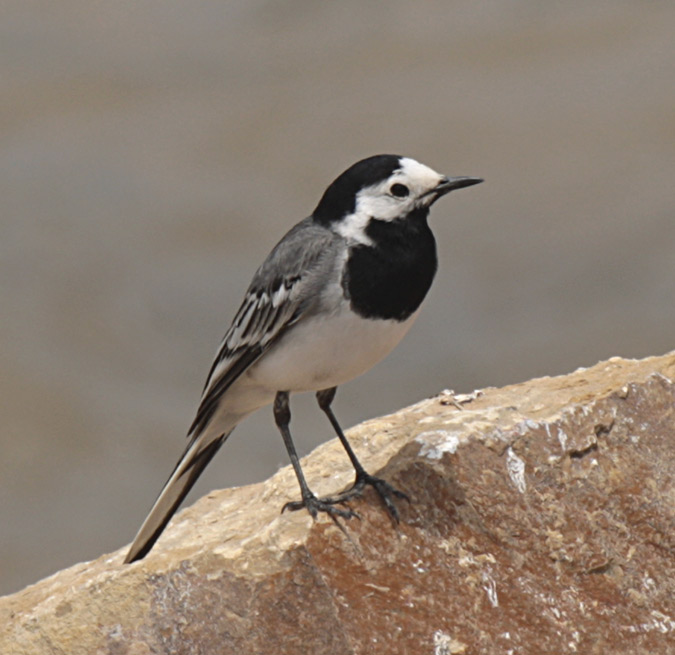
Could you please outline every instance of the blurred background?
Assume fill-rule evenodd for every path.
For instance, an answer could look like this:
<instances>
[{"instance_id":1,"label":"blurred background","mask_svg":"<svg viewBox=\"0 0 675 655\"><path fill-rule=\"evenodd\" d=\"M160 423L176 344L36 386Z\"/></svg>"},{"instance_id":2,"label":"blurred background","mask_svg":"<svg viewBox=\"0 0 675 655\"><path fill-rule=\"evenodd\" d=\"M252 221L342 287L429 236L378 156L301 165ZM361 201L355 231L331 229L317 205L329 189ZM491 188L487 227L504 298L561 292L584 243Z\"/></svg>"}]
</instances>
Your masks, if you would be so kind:
<instances>
[{"instance_id":1,"label":"blurred background","mask_svg":"<svg viewBox=\"0 0 675 655\"><path fill-rule=\"evenodd\" d=\"M675 349L675 38L675 4L668 2L480 0L469 3L432 1L375 3L248 0L210 1L4 1L0 26L0 593L10 592L68 565L118 548L131 540L180 453L214 352L257 265L288 227L311 212L328 183L355 160L380 152L403 153L447 174L483 176L486 184L450 195L431 213L440 255L440 271L417 324L389 360L339 391L335 409L345 426L397 409L449 387L459 392L563 373L612 356L641 357ZM210 489L260 481L288 462L269 410L262 410L238 428L190 496L190 502ZM309 397L294 401L294 434L303 453L334 435Z\"/></svg>"}]
</instances>

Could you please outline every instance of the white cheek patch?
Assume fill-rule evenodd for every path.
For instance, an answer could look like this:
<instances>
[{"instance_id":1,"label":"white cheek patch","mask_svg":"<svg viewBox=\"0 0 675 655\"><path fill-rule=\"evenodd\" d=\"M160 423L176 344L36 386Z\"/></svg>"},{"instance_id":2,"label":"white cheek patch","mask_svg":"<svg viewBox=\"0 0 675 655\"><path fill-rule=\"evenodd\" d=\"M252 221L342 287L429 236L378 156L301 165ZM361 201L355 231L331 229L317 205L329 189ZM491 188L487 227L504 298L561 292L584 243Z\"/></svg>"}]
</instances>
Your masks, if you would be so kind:
<instances>
[{"instance_id":1,"label":"white cheek patch","mask_svg":"<svg viewBox=\"0 0 675 655\"><path fill-rule=\"evenodd\" d=\"M416 189L412 181L401 172L397 172L388 179L378 184L360 190L356 195L355 214L374 218L385 221L392 221L403 216L415 207ZM394 197L390 192L390 187L396 183L403 184L410 188L410 195L404 198Z\"/></svg>"},{"instance_id":2,"label":"white cheek patch","mask_svg":"<svg viewBox=\"0 0 675 655\"><path fill-rule=\"evenodd\" d=\"M356 197L356 214L363 215L376 218L380 220L390 221L395 219L406 213L412 205L411 199L407 198L402 200L391 196L388 192L388 188L392 184L392 180L388 180L386 183L364 189L359 192Z\"/></svg>"},{"instance_id":3,"label":"white cheek patch","mask_svg":"<svg viewBox=\"0 0 675 655\"><path fill-rule=\"evenodd\" d=\"M412 204L408 199L404 201L394 198L388 194L388 189L392 182L391 179L382 183L365 188L357 193L354 212L344 217L337 225L335 229L339 234L348 240L366 245L373 245L372 240L366 235L365 230L371 218L387 221L394 220L407 212Z\"/></svg>"}]
</instances>

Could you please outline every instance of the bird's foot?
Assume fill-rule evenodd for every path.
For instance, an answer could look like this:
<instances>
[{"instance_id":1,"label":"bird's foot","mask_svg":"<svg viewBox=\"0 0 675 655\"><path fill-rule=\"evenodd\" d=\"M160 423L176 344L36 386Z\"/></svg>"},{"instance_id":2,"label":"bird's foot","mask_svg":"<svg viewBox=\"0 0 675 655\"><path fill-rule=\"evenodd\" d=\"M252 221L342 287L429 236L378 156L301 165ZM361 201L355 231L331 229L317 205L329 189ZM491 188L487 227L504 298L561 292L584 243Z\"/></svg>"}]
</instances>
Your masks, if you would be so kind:
<instances>
[{"instance_id":1,"label":"bird's foot","mask_svg":"<svg viewBox=\"0 0 675 655\"><path fill-rule=\"evenodd\" d=\"M394 487L386 481L370 474L364 471L358 471L356 477L354 484L347 490L335 496L322 499L324 502L333 504L345 502L353 498L361 496L366 486L372 486L380 497L385 506L390 517L398 524L400 520L399 513L394 501L395 498L404 500L410 503L410 499L408 495Z\"/></svg>"},{"instance_id":2,"label":"bird's foot","mask_svg":"<svg viewBox=\"0 0 675 655\"><path fill-rule=\"evenodd\" d=\"M363 471L357 473L354 484L348 489L341 493L334 496L318 498L312 494L308 494L303 500L287 502L282 509L282 513L287 510L294 511L306 508L312 517L316 519L319 512L326 512L335 522L338 517L346 519L355 518L360 518L359 514L349 508L345 509L336 506L361 496L367 486L373 487L381 499L394 523L400 523L400 517L394 499L399 499L411 502L408 495L394 487L386 481Z\"/></svg>"},{"instance_id":3,"label":"bird's foot","mask_svg":"<svg viewBox=\"0 0 675 655\"><path fill-rule=\"evenodd\" d=\"M360 518L358 514L349 508L345 509L335 506L338 504L345 501L332 498L319 498L311 494L303 495L302 501L295 501L287 502L282 508L281 512L290 511L297 511L303 508L307 509L313 519L317 518L319 512L326 512L335 522L338 517L343 519Z\"/></svg>"}]
</instances>

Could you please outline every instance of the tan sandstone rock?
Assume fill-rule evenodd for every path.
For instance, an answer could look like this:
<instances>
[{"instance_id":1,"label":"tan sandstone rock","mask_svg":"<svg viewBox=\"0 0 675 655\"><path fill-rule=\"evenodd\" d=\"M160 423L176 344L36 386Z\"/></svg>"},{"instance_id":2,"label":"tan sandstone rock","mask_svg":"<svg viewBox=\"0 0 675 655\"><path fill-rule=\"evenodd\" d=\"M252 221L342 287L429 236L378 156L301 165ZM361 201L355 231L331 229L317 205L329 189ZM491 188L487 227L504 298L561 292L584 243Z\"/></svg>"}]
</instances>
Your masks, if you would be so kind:
<instances>
[{"instance_id":1,"label":"tan sandstone rock","mask_svg":"<svg viewBox=\"0 0 675 655\"><path fill-rule=\"evenodd\" d=\"M402 524L393 526L372 491L351 505L363 519L347 521L342 532L325 516L315 523L304 513L278 514L282 504L298 495L292 471L287 467L262 484L213 492L179 514L145 561L122 566L124 550L69 568L0 601L0 653L10 655L282 654L564 654L675 654L675 400L675 354L638 361L615 359L560 377L538 379L500 389L488 389L457 408L447 393L354 428L348 434L367 468L382 475L412 496L413 504L401 503ZM320 447L303 461L310 485L319 494L333 493L351 483L351 469L337 441Z\"/></svg>"}]
</instances>

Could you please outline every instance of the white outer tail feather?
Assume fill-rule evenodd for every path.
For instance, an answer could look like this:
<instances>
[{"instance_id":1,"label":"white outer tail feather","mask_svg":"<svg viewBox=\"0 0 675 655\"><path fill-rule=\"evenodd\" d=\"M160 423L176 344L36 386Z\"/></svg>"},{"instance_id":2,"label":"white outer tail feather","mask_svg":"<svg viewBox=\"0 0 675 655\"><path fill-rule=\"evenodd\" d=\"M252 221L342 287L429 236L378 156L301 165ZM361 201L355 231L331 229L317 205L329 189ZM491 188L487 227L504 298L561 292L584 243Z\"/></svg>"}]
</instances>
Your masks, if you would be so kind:
<instances>
[{"instance_id":1,"label":"white outer tail feather","mask_svg":"<svg viewBox=\"0 0 675 655\"><path fill-rule=\"evenodd\" d=\"M137 533L126 557L123 563L130 563L144 557L152 547L205 467L227 438L232 430L204 444L206 434L202 435L189 444Z\"/></svg>"}]
</instances>

